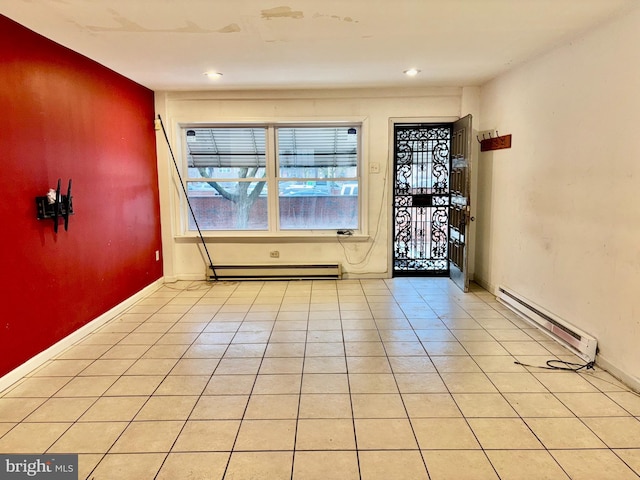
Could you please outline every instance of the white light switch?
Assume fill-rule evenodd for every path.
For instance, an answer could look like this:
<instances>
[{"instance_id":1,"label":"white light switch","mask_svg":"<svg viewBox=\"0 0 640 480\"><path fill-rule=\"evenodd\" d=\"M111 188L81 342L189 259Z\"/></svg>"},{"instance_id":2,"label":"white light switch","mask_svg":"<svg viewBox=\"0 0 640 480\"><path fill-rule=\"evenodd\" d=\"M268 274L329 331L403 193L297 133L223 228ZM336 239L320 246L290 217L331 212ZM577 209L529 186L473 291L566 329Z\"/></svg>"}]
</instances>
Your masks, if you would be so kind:
<instances>
[{"instance_id":1,"label":"white light switch","mask_svg":"<svg viewBox=\"0 0 640 480\"><path fill-rule=\"evenodd\" d=\"M380 164L376 162L372 162L374 163L370 163L369 168L370 166L369 171L370 173L375 174L380 173Z\"/></svg>"}]
</instances>

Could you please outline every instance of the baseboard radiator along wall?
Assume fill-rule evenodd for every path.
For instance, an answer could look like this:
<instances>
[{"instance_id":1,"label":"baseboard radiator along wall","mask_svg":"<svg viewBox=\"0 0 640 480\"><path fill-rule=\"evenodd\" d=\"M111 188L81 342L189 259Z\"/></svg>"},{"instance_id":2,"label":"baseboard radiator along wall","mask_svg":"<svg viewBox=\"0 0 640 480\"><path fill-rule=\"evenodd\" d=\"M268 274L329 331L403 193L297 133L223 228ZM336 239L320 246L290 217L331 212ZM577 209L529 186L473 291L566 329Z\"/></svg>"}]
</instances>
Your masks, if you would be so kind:
<instances>
[{"instance_id":1,"label":"baseboard radiator along wall","mask_svg":"<svg viewBox=\"0 0 640 480\"><path fill-rule=\"evenodd\" d=\"M215 274L211 267L207 267L207 281L220 280L284 280L307 279L342 279L342 274L341 265L338 263L322 263L318 264L274 264L252 265L214 265Z\"/></svg>"},{"instance_id":2,"label":"baseboard radiator along wall","mask_svg":"<svg viewBox=\"0 0 640 480\"><path fill-rule=\"evenodd\" d=\"M497 299L506 306L522 317L530 323L537 327L544 333L568 348L587 362L595 361L597 350L597 340L592 336L584 332L567 322L557 317L538 306L506 287L500 286L498 289Z\"/></svg>"}]
</instances>

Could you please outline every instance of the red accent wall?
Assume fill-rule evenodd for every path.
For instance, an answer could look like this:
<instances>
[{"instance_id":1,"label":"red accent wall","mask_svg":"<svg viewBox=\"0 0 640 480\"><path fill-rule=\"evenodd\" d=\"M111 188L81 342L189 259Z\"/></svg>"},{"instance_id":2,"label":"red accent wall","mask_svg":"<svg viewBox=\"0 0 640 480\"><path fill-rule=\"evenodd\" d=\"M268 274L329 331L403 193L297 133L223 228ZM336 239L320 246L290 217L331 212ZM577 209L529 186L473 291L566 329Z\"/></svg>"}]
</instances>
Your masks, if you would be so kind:
<instances>
[{"instance_id":1,"label":"red accent wall","mask_svg":"<svg viewBox=\"0 0 640 480\"><path fill-rule=\"evenodd\" d=\"M155 260L155 250L161 250L160 222L155 143L153 92L90 60L43 37L0 15L0 220L2 224L0 236L0 377L161 277L163 265ZM62 178L63 194L71 177L75 215L70 217L68 232L60 225L58 235L54 233L53 220L36 220L35 196L44 196L49 188L55 188L58 178Z\"/></svg>"}]
</instances>

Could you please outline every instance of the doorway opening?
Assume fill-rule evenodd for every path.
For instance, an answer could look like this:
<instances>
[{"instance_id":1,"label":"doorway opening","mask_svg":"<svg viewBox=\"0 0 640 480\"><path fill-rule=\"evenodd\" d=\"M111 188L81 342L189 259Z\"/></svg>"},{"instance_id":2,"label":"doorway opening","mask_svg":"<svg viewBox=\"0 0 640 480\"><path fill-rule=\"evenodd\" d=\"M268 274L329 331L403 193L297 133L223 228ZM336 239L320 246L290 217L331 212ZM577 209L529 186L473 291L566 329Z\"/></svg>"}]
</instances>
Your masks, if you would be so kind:
<instances>
[{"instance_id":1,"label":"doorway opening","mask_svg":"<svg viewBox=\"0 0 640 480\"><path fill-rule=\"evenodd\" d=\"M393 199L394 238L393 247L393 276L447 276L449 272L448 250L449 236L450 175L452 124L395 124L394 129L394 176Z\"/></svg>"},{"instance_id":2,"label":"doorway opening","mask_svg":"<svg viewBox=\"0 0 640 480\"><path fill-rule=\"evenodd\" d=\"M393 276L449 276L464 292L468 291L469 279L467 252L469 245L466 225L474 219L470 214L470 187L471 115L450 124L394 124L393 250Z\"/></svg>"}]
</instances>

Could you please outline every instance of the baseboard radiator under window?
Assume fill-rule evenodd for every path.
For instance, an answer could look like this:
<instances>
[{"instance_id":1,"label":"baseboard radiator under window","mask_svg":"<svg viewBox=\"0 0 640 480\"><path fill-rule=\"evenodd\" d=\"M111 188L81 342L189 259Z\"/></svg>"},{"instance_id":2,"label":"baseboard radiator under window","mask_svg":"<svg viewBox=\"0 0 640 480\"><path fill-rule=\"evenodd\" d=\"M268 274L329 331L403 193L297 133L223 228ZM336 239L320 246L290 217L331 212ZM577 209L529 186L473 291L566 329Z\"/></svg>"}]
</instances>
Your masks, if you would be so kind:
<instances>
[{"instance_id":1,"label":"baseboard radiator under window","mask_svg":"<svg viewBox=\"0 0 640 480\"><path fill-rule=\"evenodd\" d=\"M212 281L216 279L221 280L280 280L303 279L342 279L342 274L341 265L338 263L322 263L320 264L274 264L252 265L215 265L215 274L209 266L207 269L207 280Z\"/></svg>"},{"instance_id":2,"label":"baseboard radiator under window","mask_svg":"<svg viewBox=\"0 0 640 480\"><path fill-rule=\"evenodd\" d=\"M543 332L569 349L588 362L595 361L597 350L597 340L593 337L565 321L553 315L509 289L501 286L498 289L497 299L502 303L538 328Z\"/></svg>"}]
</instances>

